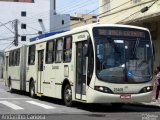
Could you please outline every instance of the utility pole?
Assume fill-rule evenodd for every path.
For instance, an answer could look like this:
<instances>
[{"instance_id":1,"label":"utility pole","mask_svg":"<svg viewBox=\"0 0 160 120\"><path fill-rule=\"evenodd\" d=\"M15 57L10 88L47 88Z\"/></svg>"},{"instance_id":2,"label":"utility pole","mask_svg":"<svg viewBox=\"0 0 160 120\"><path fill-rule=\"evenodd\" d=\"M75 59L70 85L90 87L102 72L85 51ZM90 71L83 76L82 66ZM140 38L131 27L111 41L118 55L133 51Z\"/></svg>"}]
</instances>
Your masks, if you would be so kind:
<instances>
[{"instance_id":1,"label":"utility pole","mask_svg":"<svg viewBox=\"0 0 160 120\"><path fill-rule=\"evenodd\" d=\"M16 19L14 25L15 32L14 45L17 46L18 46L18 19Z\"/></svg>"}]
</instances>

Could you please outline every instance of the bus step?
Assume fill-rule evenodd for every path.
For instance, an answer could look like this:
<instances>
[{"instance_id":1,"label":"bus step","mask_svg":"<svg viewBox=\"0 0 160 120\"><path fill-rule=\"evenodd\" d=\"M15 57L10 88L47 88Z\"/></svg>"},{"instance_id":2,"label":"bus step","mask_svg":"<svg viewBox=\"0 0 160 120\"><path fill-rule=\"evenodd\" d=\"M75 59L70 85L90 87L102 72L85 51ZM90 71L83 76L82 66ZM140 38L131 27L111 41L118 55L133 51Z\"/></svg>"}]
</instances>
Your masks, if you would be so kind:
<instances>
[{"instance_id":1,"label":"bus step","mask_svg":"<svg viewBox=\"0 0 160 120\"><path fill-rule=\"evenodd\" d=\"M38 93L36 94L38 97L42 97L43 95L43 93Z\"/></svg>"}]
</instances>

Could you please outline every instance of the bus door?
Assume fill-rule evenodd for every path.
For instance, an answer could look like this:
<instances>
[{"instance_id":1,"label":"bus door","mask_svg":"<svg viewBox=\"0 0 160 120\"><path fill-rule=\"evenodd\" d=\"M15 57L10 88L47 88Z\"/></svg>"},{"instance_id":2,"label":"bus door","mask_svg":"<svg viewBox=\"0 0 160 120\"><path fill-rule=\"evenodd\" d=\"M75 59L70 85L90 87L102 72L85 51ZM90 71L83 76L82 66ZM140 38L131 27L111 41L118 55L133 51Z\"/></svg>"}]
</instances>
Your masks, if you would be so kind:
<instances>
[{"instance_id":1,"label":"bus door","mask_svg":"<svg viewBox=\"0 0 160 120\"><path fill-rule=\"evenodd\" d=\"M87 69L86 71L87 67L86 68L87 64L87 60L85 56L86 49L87 47L86 48L87 44L87 41L81 41L83 42L78 42L76 45L76 99L82 100L86 100L86 83L87 73L86 75L87 71L86 73Z\"/></svg>"},{"instance_id":2,"label":"bus door","mask_svg":"<svg viewBox=\"0 0 160 120\"><path fill-rule=\"evenodd\" d=\"M43 71L44 57L44 50L39 50L38 53L38 71L37 84L37 92L39 93L43 93L42 87L43 75Z\"/></svg>"}]
</instances>

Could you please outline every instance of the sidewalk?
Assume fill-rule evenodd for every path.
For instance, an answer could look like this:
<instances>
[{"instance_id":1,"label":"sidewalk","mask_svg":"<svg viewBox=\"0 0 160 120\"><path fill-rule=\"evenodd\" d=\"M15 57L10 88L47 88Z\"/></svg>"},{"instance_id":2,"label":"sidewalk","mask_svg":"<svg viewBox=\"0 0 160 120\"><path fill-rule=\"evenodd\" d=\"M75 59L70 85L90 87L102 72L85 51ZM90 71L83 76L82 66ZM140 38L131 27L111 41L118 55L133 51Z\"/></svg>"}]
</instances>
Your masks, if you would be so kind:
<instances>
[{"instance_id":1,"label":"sidewalk","mask_svg":"<svg viewBox=\"0 0 160 120\"><path fill-rule=\"evenodd\" d=\"M159 100L156 101L154 97L150 103L143 102L142 104L147 105L155 106L160 107L160 97Z\"/></svg>"},{"instance_id":2,"label":"sidewalk","mask_svg":"<svg viewBox=\"0 0 160 120\"><path fill-rule=\"evenodd\" d=\"M0 80L0 86L1 84L0 89L3 85L4 86L6 87L5 82L1 77Z\"/></svg>"},{"instance_id":3,"label":"sidewalk","mask_svg":"<svg viewBox=\"0 0 160 120\"><path fill-rule=\"evenodd\" d=\"M4 82L5 81L1 78L0 77L0 82Z\"/></svg>"},{"instance_id":4,"label":"sidewalk","mask_svg":"<svg viewBox=\"0 0 160 120\"><path fill-rule=\"evenodd\" d=\"M141 103L141 104L146 105L148 105L160 107L160 97L158 101L157 100L156 102L154 97L150 103L142 102ZM3 82L5 81L1 78L0 79L1 84ZM4 84L5 84L6 83L4 83Z\"/></svg>"}]
</instances>

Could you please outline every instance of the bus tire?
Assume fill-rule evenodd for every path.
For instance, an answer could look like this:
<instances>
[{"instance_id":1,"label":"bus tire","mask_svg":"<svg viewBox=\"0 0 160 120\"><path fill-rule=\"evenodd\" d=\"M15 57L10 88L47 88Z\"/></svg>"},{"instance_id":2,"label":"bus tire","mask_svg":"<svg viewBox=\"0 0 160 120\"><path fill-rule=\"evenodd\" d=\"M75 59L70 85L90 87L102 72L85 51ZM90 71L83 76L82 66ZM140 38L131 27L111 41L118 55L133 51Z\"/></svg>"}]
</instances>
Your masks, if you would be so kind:
<instances>
[{"instance_id":1,"label":"bus tire","mask_svg":"<svg viewBox=\"0 0 160 120\"><path fill-rule=\"evenodd\" d=\"M11 94L13 91L11 81L11 79L9 79L9 85L8 83L9 91Z\"/></svg>"},{"instance_id":2,"label":"bus tire","mask_svg":"<svg viewBox=\"0 0 160 120\"><path fill-rule=\"evenodd\" d=\"M29 93L30 93L30 97L35 98L36 97L35 92L35 87L33 79L30 84L30 88Z\"/></svg>"},{"instance_id":3,"label":"bus tire","mask_svg":"<svg viewBox=\"0 0 160 120\"><path fill-rule=\"evenodd\" d=\"M72 93L71 86L68 84L66 84L63 91L63 100L65 105L69 107L71 107L73 104L72 97Z\"/></svg>"}]
</instances>

